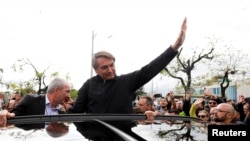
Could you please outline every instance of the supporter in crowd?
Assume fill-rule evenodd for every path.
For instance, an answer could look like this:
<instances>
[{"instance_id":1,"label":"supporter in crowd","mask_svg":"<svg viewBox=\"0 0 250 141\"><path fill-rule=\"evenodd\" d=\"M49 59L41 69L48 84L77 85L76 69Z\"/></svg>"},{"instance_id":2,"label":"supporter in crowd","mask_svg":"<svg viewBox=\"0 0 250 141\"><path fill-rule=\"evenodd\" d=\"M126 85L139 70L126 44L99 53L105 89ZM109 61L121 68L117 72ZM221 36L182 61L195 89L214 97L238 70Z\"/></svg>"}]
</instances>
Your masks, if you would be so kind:
<instances>
[{"instance_id":1,"label":"supporter in crowd","mask_svg":"<svg viewBox=\"0 0 250 141\"><path fill-rule=\"evenodd\" d=\"M233 106L230 104L225 103L221 103L217 105L215 112L215 119L214 117L215 124L222 125L227 124L231 124L235 122L234 119L234 114L235 110Z\"/></svg>"},{"instance_id":2,"label":"supporter in crowd","mask_svg":"<svg viewBox=\"0 0 250 141\"><path fill-rule=\"evenodd\" d=\"M178 99L175 101L176 105L176 110L178 111L178 115L186 116L185 115L185 114L183 110L183 100L178 100Z\"/></svg>"},{"instance_id":3,"label":"supporter in crowd","mask_svg":"<svg viewBox=\"0 0 250 141\"><path fill-rule=\"evenodd\" d=\"M148 96L141 96L138 101L136 105L137 105L133 110L134 113L139 114L143 114L149 112L153 114L155 116L159 114L159 112L155 110L154 103L152 98ZM154 121L141 120L133 122L137 124L135 125L140 124L144 124L151 123Z\"/></svg>"},{"instance_id":4,"label":"supporter in crowd","mask_svg":"<svg viewBox=\"0 0 250 141\"><path fill-rule=\"evenodd\" d=\"M210 118L209 113L205 110L200 110L198 113L198 119L199 117L202 121L207 122L211 119Z\"/></svg>"},{"instance_id":5,"label":"supporter in crowd","mask_svg":"<svg viewBox=\"0 0 250 141\"><path fill-rule=\"evenodd\" d=\"M197 117L195 118L199 117L197 116L199 112L199 111L204 110L204 107L205 103L203 98L197 98L193 103L191 106L190 111L189 110L190 117Z\"/></svg>"},{"instance_id":6,"label":"supporter in crowd","mask_svg":"<svg viewBox=\"0 0 250 141\"><path fill-rule=\"evenodd\" d=\"M192 91L191 90L187 90L185 96L184 100L182 101L184 102L183 105L183 111L179 113L180 115L185 116L190 116L189 112L192 104L191 103Z\"/></svg>"},{"instance_id":7,"label":"supporter in crowd","mask_svg":"<svg viewBox=\"0 0 250 141\"><path fill-rule=\"evenodd\" d=\"M213 108L210 108L209 114L210 116L210 120L208 121L214 122L215 117L216 107L212 107Z\"/></svg>"},{"instance_id":8,"label":"supporter in crowd","mask_svg":"<svg viewBox=\"0 0 250 141\"><path fill-rule=\"evenodd\" d=\"M159 105L158 106L157 105L155 109L159 112L160 115L167 115L169 111L175 110L176 108L176 106L174 94L171 90L165 97L161 97L159 101Z\"/></svg>"},{"instance_id":9,"label":"supporter in crowd","mask_svg":"<svg viewBox=\"0 0 250 141\"><path fill-rule=\"evenodd\" d=\"M209 112L212 107L216 107L218 104L223 103L224 103L224 101L216 95L212 93L210 89L206 88L204 90L204 95L206 99L207 97L208 101L208 107L207 111Z\"/></svg>"},{"instance_id":10,"label":"supporter in crowd","mask_svg":"<svg viewBox=\"0 0 250 141\"><path fill-rule=\"evenodd\" d=\"M153 97L151 97L154 103L154 107L155 109L158 105L159 107L159 102L162 96L162 94L160 93L156 93L151 96Z\"/></svg>"},{"instance_id":11,"label":"supporter in crowd","mask_svg":"<svg viewBox=\"0 0 250 141\"><path fill-rule=\"evenodd\" d=\"M9 101L7 108L8 111L10 111L19 103L22 98L22 94L17 92L18 93L15 93L13 98Z\"/></svg>"},{"instance_id":12,"label":"supporter in crowd","mask_svg":"<svg viewBox=\"0 0 250 141\"><path fill-rule=\"evenodd\" d=\"M171 109L168 109L168 104L169 104L167 99L165 97L161 97L159 101L159 105L157 106L156 107L157 112L158 111L160 115L163 115L169 112L167 111Z\"/></svg>"},{"instance_id":13,"label":"supporter in crowd","mask_svg":"<svg viewBox=\"0 0 250 141\"><path fill-rule=\"evenodd\" d=\"M151 97L147 96L141 96L138 101L135 108L134 109L134 113L145 113L147 111L155 111L153 100Z\"/></svg>"},{"instance_id":14,"label":"supporter in crowd","mask_svg":"<svg viewBox=\"0 0 250 141\"><path fill-rule=\"evenodd\" d=\"M237 108L239 112L240 116L240 121L244 122L246 115L247 111L245 110L243 109L245 108L243 108L246 103L247 105L247 98L244 97L244 95L240 94L238 99Z\"/></svg>"},{"instance_id":15,"label":"supporter in crowd","mask_svg":"<svg viewBox=\"0 0 250 141\"><path fill-rule=\"evenodd\" d=\"M244 113L245 114L244 121L243 120L244 124L250 125L250 98L248 98L247 97L246 102L243 107Z\"/></svg>"},{"instance_id":16,"label":"supporter in crowd","mask_svg":"<svg viewBox=\"0 0 250 141\"><path fill-rule=\"evenodd\" d=\"M166 98L168 102L167 107L168 110L173 110L174 109L175 111L176 107L175 98L174 93L175 92L171 91L165 95L165 99Z\"/></svg>"}]
</instances>

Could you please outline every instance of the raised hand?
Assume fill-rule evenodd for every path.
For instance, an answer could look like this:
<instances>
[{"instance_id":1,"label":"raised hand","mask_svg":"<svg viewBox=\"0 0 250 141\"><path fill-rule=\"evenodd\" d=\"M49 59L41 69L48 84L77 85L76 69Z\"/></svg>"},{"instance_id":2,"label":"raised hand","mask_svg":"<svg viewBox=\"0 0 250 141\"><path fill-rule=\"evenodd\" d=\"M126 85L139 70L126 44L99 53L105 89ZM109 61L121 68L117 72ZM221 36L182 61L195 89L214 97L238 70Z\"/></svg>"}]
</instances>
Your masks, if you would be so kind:
<instances>
[{"instance_id":1,"label":"raised hand","mask_svg":"<svg viewBox=\"0 0 250 141\"><path fill-rule=\"evenodd\" d=\"M199 105L205 100L203 98L197 98L195 102L194 103L195 105Z\"/></svg>"},{"instance_id":2,"label":"raised hand","mask_svg":"<svg viewBox=\"0 0 250 141\"><path fill-rule=\"evenodd\" d=\"M187 27L186 23L187 25L187 19L186 16L182 24L180 33L176 41L172 46L172 47L175 51L179 51L178 50L183 43L185 39L186 31Z\"/></svg>"},{"instance_id":3,"label":"raised hand","mask_svg":"<svg viewBox=\"0 0 250 141\"><path fill-rule=\"evenodd\" d=\"M213 94L210 89L206 88L204 91L204 95L205 97L209 97L213 96Z\"/></svg>"},{"instance_id":4,"label":"raised hand","mask_svg":"<svg viewBox=\"0 0 250 141\"><path fill-rule=\"evenodd\" d=\"M239 102L243 104L246 103L244 95L239 95Z\"/></svg>"}]
</instances>

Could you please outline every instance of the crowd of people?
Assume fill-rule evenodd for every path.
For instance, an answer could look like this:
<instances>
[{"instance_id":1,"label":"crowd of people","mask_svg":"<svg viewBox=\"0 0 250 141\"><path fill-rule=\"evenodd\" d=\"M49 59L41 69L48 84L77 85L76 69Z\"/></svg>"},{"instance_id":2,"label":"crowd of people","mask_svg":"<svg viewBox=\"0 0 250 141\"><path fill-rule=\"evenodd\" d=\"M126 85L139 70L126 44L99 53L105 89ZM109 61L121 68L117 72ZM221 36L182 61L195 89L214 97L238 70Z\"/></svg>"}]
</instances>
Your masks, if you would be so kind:
<instances>
[{"instance_id":1,"label":"crowd of people","mask_svg":"<svg viewBox=\"0 0 250 141\"><path fill-rule=\"evenodd\" d=\"M6 94L0 93L0 111L2 110L6 110L10 111L11 110L18 104L22 97L22 94L18 92L16 92L12 94ZM5 97L6 95L6 99Z\"/></svg>"},{"instance_id":2,"label":"crowd of people","mask_svg":"<svg viewBox=\"0 0 250 141\"><path fill-rule=\"evenodd\" d=\"M197 98L191 101L192 94L189 90L184 97L178 98L174 97L173 92L170 92L164 96L159 98L156 100L154 94L152 97L148 96L143 96L138 99L137 105L134 109L135 113L151 113L154 115L171 115L188 116L196 118L200 118L204 122L211 124L216 124L220 125L227 124L241 124L250 125L250 106L249 108L250 102L250 98L246 98L242 95L239 95L239 99L237 103L230 100L225 101L224 98L221 98L214 94L208 89L204 89L204 97ZM155 105L155 100L157 101Z\"/></svg>"},{"instance_id":3,"label":"crowd of people","mask_svg":"<svg viewBox=\"0 0 250 141\"><path fill-rule=\"evenodd\" d=\"M185 116L199 117L203 119L206 115L208 120L218 121L224 123L239 121L234 118L236 114L234 107L232 105L225 103L220 104L217 96L211 94L211 101L217 102L210 105L216 106L214 113L213 118L209 118L212 112L204 107L204 99L198 99L194 102L191 102L191 94L187 94L184 99L176 99L173 92L171 92L164 97L161 97L159 103L155 105L153 97L142 96L134 108L132 104L135 93L135 91L147 83L158 74L161 70L165 68L177 54L185 39L187 24L187 19L185 18L182 24L179 36L178 36L176 41L161 54L153 60L141 68L133 72L118 76L116 75L115 58L111 53L104 51L97 52L93 56L92 65L97 75L87 80L78 91L78 98L72 103L65 105L65 99L69 99L70 91L70 86L67 81L58 78L52 81L48 86L46 95L35 96L29 95L25 95L19 103L11 110L2 110L0 113L0 127L6 127L8 124L8 119L16 116L27 115L51 115L68 113L69 114L75 113L94 114L120 114L143 113L147 116L147 120L154 120L155 115L169 115L178 114ZM74 124L79 132L87 138L91 140L119 140L117 136L112 132L108 132L106 128L96 122L75 122ZM130 120L126 121L106 121L110 124L138 140L144 140L143 138L134 133L131 129L134 125ZM38 123L40 124L33 124L17 125L21 128L27 129L42 128L47 127L47 124ZM245 121L249 116L249 104L248 107L248 111L241 115L239 119L244 119L244 123L248 124L249 119ZM246 107L242 100L238 106L245 109ZM206 91L206 95L210 95L209 91ZM60 107L64 104L63 109Z\"/></svg>"}]
</instances>

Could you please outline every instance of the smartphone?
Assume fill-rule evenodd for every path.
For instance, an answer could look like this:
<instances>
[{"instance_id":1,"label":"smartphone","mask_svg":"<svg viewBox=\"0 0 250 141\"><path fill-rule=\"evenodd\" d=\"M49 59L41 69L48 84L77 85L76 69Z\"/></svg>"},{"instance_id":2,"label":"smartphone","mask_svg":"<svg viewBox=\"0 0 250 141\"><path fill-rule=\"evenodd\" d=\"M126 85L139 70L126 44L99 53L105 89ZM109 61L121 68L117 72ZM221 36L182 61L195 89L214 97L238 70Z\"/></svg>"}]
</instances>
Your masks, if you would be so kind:
<instances>
[{"instance_id":1,"label":"smartphone","mask_svg":"<svg viewBox=\"0 0 250 141\"><path fill-rule=\"evenodd\" d=\"M162 94L160 93L158 93L153 95L155 96L153 97L157 98L162 97Z\"/></svg>"}]
</instances>

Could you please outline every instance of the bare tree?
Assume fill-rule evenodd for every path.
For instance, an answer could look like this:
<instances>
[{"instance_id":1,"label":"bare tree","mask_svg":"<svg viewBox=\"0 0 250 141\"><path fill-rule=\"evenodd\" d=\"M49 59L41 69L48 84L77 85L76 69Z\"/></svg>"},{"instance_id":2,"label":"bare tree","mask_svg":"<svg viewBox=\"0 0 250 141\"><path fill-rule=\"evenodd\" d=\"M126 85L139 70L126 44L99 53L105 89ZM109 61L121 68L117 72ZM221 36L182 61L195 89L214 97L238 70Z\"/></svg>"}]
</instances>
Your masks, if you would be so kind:
<instances>
[{"instance_id":1,"label":"bare tree","mask_svg":"<svg viewBox=\"0 0 250 141\"><path fill-rule=\"evenodd\" d=\"M196 56L196 51L194 51L191 59L181 58L180 56L182 52L182 47L181 49L177 55L176 59L176 63L172 66L168 68L168 66L164 68L164 71L171 77L177 79L181 82L182 87L183 87L185 92L191 88L192 80L192 70L194 70L196 64L201 62L202 60L206 59L211 60L213 59L213 55L212 54L214 50L214 48L211 48L208 52L204 53L202 52L197 55ZM178 75L179 73L180 72L185 74L187 78L185 82L185 80L182 76ZM161 73L164 74L164 72Z\"/></svg>"},{"instance_id":2,"label":"bare tree","mask_svg":"<svg viewBox=\"0 0 250 141\"><path fill-rule=\"evenodd\" d=\"M215 55L215 58L209 64L212 76L214 77L215 82L220 82L221 92L221 96L222 98L226 98L226 90L229 86L232 81L232 77L234 77L234 76L238 79L242 78L240 76L244 77L242 79L247 76L249 65L248 66L249 59L246 53L244 53L240 50L235 49L232 45L225 44L221 44L221 46ZM231 76L231 80L230 78Z\"/></svg>"}]
</instances>

